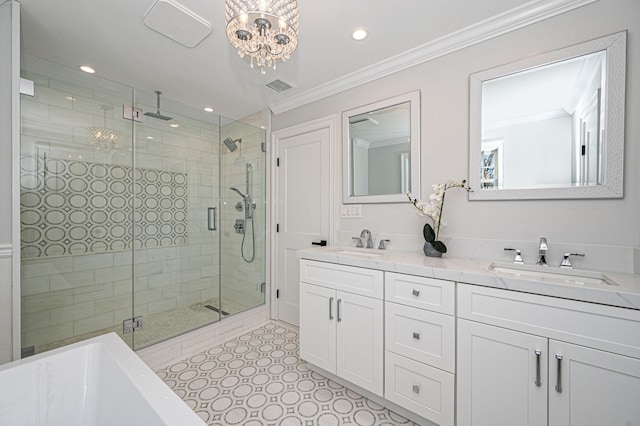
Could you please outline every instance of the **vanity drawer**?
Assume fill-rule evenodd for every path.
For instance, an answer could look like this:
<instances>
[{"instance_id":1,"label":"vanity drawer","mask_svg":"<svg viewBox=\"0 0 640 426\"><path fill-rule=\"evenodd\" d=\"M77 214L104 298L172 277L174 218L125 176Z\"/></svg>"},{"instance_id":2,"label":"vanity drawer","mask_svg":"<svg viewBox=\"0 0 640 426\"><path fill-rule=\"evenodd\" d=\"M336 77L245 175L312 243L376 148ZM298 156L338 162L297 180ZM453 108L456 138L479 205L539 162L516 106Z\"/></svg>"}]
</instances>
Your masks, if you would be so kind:
<instances>
[{"instance_id":1,"label":"vanity drawer","mask_svg":"<svg viewBox=\"0 0 640 426\"><path fill-rule=\"evenodd\" d=\"M458 284L458 317L484 323L552 338L558 340L638 358L640 358L640 310L620 308L591 303L466 284Z\"/></svg>"},{"instance_id":2,"label":"vanity drawer","mask_svg":"<svg viewBox=\"0 0 640 426\"><path fill-rule=\"evenodd\" d=\"M385 349L412 359L454 373L455 361L455 318L450 316L387 302L385 306Z\"/></svg>"},{"instance_id":3,"label":"vanity drawer","mask_svg":"<svg viewBox=\"0 0 640 426\"><path fill-rule=\"evenodd\" d=\"M385 351L385 399L386 399L441 426L454 426L454 375L390 352Z\"/></svg>"},{"instance_id":4,"label":"vanity drawer","mask_svg":"<svg viewBox=\"0 0 640 426\"><path fill-rule=\"evenodd\" d=\"M365 268L361 268L336 264L302 259L300 262L300 281L313 284L366 296L383 299L384 275L383 271L376 270Z\"/></svg>"},{"instance_id":5,"label":"vanity drawer","mask_svg":"<svg viewBox=\"0 0 640 426\"><path fill-rule=\"evenodd\" d=\"M450 315L454 315L455 297L455 282L423 277L389 272L385 272L385 300L414 307L442 313Z\"/></svg>"}]
</instances>

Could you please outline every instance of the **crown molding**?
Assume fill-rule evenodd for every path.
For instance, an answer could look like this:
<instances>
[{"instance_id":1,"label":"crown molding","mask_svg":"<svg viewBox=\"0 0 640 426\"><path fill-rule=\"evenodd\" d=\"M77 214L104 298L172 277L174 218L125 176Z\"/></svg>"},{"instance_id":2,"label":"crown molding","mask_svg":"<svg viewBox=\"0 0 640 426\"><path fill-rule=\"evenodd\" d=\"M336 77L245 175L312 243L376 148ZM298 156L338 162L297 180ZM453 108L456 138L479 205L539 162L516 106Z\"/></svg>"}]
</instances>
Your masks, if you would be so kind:
<instances>
[{"instance_id":1,"label":"crown molding","mask_svg":"<svg viewBox=\"0 0 640 426\"><path fill-rule=\"evenodd\" d=\"M534 0L525 4L466 27L364 68L295 95L270 105L271 110L276 115L383 77L454 52L510 32L595 2L599 0Z\"/></svg>"}]
</instances>

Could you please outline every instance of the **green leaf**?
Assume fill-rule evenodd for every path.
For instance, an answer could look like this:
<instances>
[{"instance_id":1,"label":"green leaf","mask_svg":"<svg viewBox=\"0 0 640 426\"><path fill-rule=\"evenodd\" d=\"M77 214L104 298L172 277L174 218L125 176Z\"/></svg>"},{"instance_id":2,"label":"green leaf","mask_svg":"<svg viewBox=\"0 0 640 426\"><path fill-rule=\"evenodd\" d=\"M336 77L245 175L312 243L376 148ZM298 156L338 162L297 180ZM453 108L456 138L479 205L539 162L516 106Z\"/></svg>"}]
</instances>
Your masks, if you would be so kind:
<instances>
[{"instance_id":1,"label":"green leaf","mask_svg":"<svg viewBox=\"0 0 640 426\"><path fill-rule=\"evenodd\" d=\"M445 244L440 241L432 241L431 244L436 250L442 253L446 253L447 251Z\"/></svg>"},{"instance_id":2,"label":"green leaf","mask_svg":"<svg viewBox=\"0 0 640 426\"><path fill-rule=\"evenodd\" d=\"M425 239L426 242L433 242L435 239L435 233L431 225L427 223L424 226L423 231L423 235Z\"/></svg>"}]
</instances>

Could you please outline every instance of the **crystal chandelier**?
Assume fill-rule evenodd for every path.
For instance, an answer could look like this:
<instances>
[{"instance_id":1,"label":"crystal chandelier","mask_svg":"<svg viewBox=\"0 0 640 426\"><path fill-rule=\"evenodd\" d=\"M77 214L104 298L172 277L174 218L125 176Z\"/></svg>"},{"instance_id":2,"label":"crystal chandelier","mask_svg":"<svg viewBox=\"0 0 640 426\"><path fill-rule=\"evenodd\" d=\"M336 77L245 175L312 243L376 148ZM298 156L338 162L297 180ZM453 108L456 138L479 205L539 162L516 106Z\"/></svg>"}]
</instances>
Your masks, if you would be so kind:
<instances>
[{"instance_id":1,"label":"crystal chandelier","mask_svg":"<svg viewBox=\"0 0 640 426\"><path fill-rule=\"evenodd\" d=\"M89 140L92 145L99 151L103 151L108 152L118 148L120 146L121 134L119 131L112 129L106 128L106 120L107 110L112 110L113 107L106 105L101 105L100 107L104 112L104 127L92 127L88 128Z\"/></svg>"},{"instance_id":2,"label":"crystal chandelier","mask_svg":"<svg viewBox=\"0 0 640 426\"><path fill-rule=\"evenodd\" d=\"M297 46L299 16L297 0L226 0L226 8L227 36L233 47L237 49L238 53L241 58L246 55L251 57L251 67L259 66L262 74L266 74L266 67L271 67L275 70L277 60L287 61Z\"/></svg>"}]
</instances>

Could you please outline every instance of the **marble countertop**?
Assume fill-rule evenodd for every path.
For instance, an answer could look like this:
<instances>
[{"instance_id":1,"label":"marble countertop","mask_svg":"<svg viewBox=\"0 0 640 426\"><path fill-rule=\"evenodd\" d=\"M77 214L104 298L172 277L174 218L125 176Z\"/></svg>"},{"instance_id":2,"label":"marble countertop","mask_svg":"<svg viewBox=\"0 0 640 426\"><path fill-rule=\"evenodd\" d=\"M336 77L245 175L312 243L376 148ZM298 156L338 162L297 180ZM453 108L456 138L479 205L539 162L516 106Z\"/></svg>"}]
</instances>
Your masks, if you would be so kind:
<instances>
[{"instance_id":1,"label":"marble countertop","mask_svg":"<svg viewBox=\"0 0 640 426\"><path fill-rule=\"evenodd\" d=\"M509 267L513 265L482 259L471 259L450 257L446 255L442 258L431 258L417 252L385 251L373 249L358 249L351 247L323 247L300 250L297 253L299 258L421 276L451 281L537 294L640 310L640 275L608 272L585 271L585 274L602 275L610 283L604 283L599 280L582 279L569 276L566 280L551 276L546 273L568 273L557 267L528 267L534 271L499 272L492 268L496 266ZM579 275L582 270L574 269L570 273Z\"/></svg>"}]
</instances>

